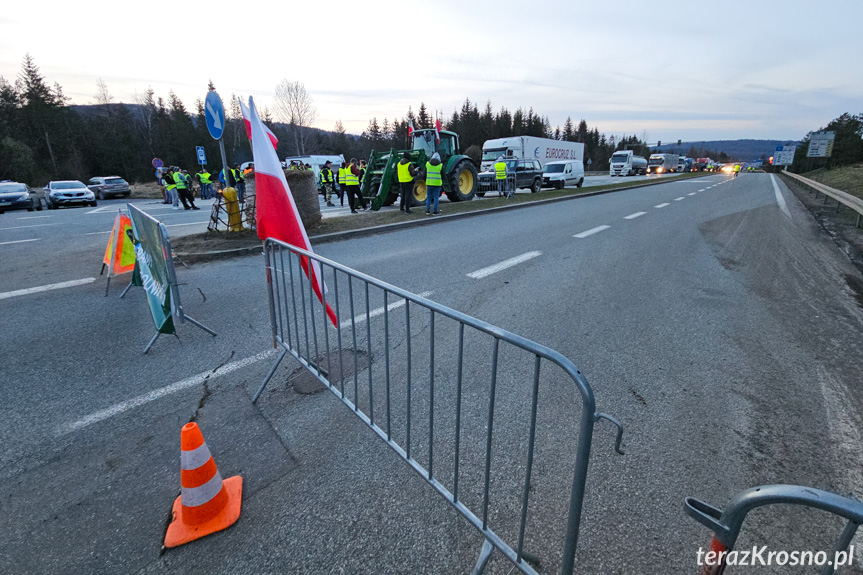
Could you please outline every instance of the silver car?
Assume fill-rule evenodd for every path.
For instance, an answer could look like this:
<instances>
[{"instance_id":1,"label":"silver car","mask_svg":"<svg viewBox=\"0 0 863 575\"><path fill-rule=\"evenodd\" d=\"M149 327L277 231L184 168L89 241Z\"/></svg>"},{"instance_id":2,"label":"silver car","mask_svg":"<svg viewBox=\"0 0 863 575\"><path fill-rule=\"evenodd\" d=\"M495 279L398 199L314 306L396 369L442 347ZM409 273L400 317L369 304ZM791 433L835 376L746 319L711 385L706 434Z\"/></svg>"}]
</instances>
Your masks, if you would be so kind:
<instances>
[{"instance_id":1,"label":"silver car","mask_svg":"<svg viewBox=\"0 0 863 575\"><path fill-rule=\"evenodd\" d=\"M87 186L95 194L97 199L103 200L111 196L119 196L128 197L131 192L130 186L126 180L118 176L107 176L105 177L96 177L92 178L88 181Z\"/></svg>"},{"instance_id":2,"label":"silver car","mask_svg":"<svg viewBox=\"0 0 863 575\"><path fill-rule=\"evenodd\" d=\"M45 192L45 199L48 209L56 209L61 206L74 205L85 205L96 206L97 202L94 193L81 182L76 180L66 180L64 181L52 181L44 188Z\"/></svg>"}]
</instances>

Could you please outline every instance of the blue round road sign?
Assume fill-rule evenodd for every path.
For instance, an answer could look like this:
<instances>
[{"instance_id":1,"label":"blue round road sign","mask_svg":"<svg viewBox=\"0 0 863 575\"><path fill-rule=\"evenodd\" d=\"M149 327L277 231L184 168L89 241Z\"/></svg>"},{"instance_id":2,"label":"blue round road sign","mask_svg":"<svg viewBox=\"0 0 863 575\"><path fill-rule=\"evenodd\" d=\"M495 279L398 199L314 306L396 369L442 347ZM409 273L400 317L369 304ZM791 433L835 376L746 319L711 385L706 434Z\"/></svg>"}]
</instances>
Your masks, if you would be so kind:
<instances>
[{"instance_id":1,"label":"blue round road sign","mask_svg":"<svg viewBox=\"0 0 863 575\"><path fill-rule=\"evenodd\" d=\"M216 140L221 139L225 125L225 114L223 104L218 94L214 91L209 91L205 99L205 117L208 130L211 136Z\"/></svg>"},{"instance_id":2,"label":"blue round road sign","mask_svg":"<svg viewBox=\"0 0 863 575\"><path fill-rule=\"evenodd\" d=\"M153 167L158 169L164 167L164 162L159 158L153 158L152 163Z\"/></svg>"}]
</instances>

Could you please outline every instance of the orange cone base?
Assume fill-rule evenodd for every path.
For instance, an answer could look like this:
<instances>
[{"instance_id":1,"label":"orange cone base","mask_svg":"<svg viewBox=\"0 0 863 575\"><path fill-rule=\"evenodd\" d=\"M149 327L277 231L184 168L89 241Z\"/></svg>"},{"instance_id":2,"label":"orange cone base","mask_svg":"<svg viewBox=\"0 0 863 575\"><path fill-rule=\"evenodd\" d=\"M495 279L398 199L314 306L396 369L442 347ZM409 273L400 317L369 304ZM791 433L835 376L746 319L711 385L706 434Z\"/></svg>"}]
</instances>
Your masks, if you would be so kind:
<instances>
[{"instance_id":1,"label":"orange cone base","mask_svg":"<svg viewBox=\"0 0 863 575\"><path fill-rule=\"evenodd\" d=\"M242 476L235 476L223 480L223 486L228 496L228 502L224 509L215 517L203 523L195 525L188 525L182 521L182 504L181 497L177 497L172 508L173 519L166 532L164 547L173 548L227 528L238 520L241 510L242 488Z\"/></svg>"}]
</instances>

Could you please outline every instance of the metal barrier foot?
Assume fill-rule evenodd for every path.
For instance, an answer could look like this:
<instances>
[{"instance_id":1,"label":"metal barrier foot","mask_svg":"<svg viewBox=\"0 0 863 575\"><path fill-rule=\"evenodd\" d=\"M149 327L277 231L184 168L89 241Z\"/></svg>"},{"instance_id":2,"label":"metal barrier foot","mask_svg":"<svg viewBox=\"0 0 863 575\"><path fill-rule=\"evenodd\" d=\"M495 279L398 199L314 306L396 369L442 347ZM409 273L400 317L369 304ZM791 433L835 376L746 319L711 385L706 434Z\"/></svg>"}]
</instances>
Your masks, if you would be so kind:
<instances>
[{"instance_id":1,"label":"metal barrier foot","mask_svg":"<svg viewBox=\"0 0 863 575\"><path fill-rule=\"evenodd\" d=\"M481 575L486 567L494 550L493 545L486 539L483 544L480 555L474 568L471 573L471 575Z\"/></svg>"},{"instance_id":2,"label":"metal barrier foot","mask_svg":"<svg viewBox=\"0 0 863 575\"><path fill-rule=\"evenodd\" d=\"M257 392L252 400L253 405L257 401L260 396L268 383L273 376L276 370L284 358L287 353L287 349L282 348L284 349L273 365L265 379Z\"/></svg>"}]
</instances>

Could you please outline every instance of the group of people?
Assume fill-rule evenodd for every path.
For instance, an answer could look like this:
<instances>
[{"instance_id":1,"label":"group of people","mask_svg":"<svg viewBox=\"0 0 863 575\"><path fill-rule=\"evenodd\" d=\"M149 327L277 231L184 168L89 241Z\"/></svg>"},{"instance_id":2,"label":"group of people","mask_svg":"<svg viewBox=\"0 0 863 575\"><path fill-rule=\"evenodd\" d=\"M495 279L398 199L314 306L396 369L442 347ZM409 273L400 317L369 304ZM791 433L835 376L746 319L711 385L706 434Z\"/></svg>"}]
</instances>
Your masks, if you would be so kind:
<instances>
[{"instance_id":1,"label":"group of people","mask_svg":"<svg viewBox=\"0 0 863 575\"><path fill-rule=\"evenodd\" d=\"M442 174L442 164L439 153L435 152L425 166L426 200L426 215L438 215L442 212L439 208L439 199L443 183ZM402 158L397 165L397 176L400 192L400 211L410 214L411 198L413 194L414 179L418 173L417 167L411 160L411 154L405 150Z\"/></svg>"},{"instance_id":2,"label":"group of people","mask_svg":"<svg viewBox=\"0 0 863 575\"><path fill-rule=\"evenodd\" d=\"M228 168L227 173L224 169L219 172L217 181L219 186L219 192L215 191L213 176L204 166L192 178L187 171L176 166L156 169L156 176L157 182L165 197L163 203L172 205L174 209L180 209L180 202L186 210L198 210L194 202L195 197L193 183L198 182L200 199L214 199L225 189L229 187L236 189L239 202L244 202L245 186L245 178L253 173L253 163L243 172L238 164L233 168Z\"/></svg>"}]
</instances>

